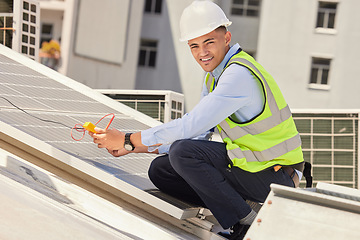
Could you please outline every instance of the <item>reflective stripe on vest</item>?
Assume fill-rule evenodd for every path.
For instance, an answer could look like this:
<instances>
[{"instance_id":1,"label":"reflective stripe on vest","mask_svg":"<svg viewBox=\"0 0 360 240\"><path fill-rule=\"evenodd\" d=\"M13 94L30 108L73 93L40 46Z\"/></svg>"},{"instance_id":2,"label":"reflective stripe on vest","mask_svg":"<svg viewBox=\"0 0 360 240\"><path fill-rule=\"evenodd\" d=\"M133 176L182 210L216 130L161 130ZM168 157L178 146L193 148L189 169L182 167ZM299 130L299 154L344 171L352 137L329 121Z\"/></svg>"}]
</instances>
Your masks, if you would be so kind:
<instances>
[{"instance_id":1,"label":"reflective stripe on vest","mask_svg":"<svg viewBox=\"0 0 360 240\"><path fill-rule=\"evenodd\" d=\"M245 126L241 126L237 125L231 128L225 118L219 125L221 129L220 134L223 139L229 138L233 142L248 134L253 135L260 134L277 126L289 119L292 118L291 112L287 104L283 109L279 109L275 98L268 84L263 75L253 63L243 58L234 58L229 61L227 66L235 62L244 64L250 71L254 71L253 74L261 79L266 91L266 101L272 115L257 122L255 122ZM241 150L240 146L233 149L228 149L228 155L230 159L239 159L246 158L246 162L261 162L270 161L279 157L300 147L301 145L301 140L298 132L296 135L285 140L276 145L261 151ZM209 92L211 92L212 85L215 84L215 81L209 81L209 75L208 75L206 84Z\"/></svg>"},{"instance_id":2,"label":"reflective stripe on vest","mask_svg":"<svg viewBox=\"0 0 360 240\"><path fill-rule=\"evenodd\" d=\"M265 86L267 94L267 99L270 110L272 114L271 116L258 122L254 123L250 125L241 127L236 125L234 128L230 128L229 124L224 120L219 124L223 131L220 134L223 139L229 137L233 141L247 134L255 135L266 131L278 125L284 121L291 117L291 112L288 105L283 109L279 110L275 99L270 88L267 83L264 77L261 73L252 63L245 59L241 58L236 58L229 61L229 65L233 62L240 62L252 68L262 80ZM300 136L298 133L297 135L283 142L263 151L255 151L253 152L249 150L245 151L241 154L238 152L242 152L240 148L237 148L229 151L229 156L231 159L235 157L239 158L245 157L248 162L255 161L268 161L276 158L300 146L301 142ZM234 157L231 157L232 154Z\"/></svg>"},{"instance_id":3,"label":"reflective stripe on vest","mask_svg":"<svg viewBox=\"0 0 360 240\"><path fill-rule=\"evenodd\" d=\"M297 135L287 140L268 149L261 151L253 151L249 150L243 151L239 148L228 150L228 155L230 159L238 158L240 159L245 157L247 162L260 162L269 161L278 157L286 153L299 147L299 142L301 141L300 136L298 133Z\"/></svg>"}]
</instances>

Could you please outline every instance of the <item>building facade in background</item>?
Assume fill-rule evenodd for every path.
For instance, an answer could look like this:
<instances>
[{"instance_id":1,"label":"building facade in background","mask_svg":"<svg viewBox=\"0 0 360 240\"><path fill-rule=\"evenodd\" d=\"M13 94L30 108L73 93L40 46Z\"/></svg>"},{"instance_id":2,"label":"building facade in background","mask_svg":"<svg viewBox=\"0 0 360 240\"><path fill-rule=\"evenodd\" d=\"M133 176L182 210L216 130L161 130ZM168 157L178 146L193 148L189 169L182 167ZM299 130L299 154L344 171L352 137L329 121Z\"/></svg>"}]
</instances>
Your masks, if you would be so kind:
<instances>
[{"instance_id":1,"label":"building facade in background","mask_svg":"<svg viewBox=\"0 0 360 240\"><path fill-rule=\"evenodd\" d=\"M177 1L173 0L108 0L99 2L95 0L39 0L41 20L40 27L40 43L53 39L61 43L61 59L57 71L93 88L100 89L169 90L185 94L185 109L189 112L198 101L204 73L192 57L187 44L179 41L179 19L184 8L190 4L192 0ZM238 42L244 50L252 55L275 77L291 108L344 109L356 109L360 107L359 95L356 90L360 88L360 82L356 79L360 72L357 66L359 52L360 30L355 23L360 20L356 11L360 6L360 1L354 0L216 0L233 23L229 28L232 33L233 43ZM11 31L3 15L0 30L1 38L8 38ZM11 13L4 6L2 15ZM26 2L23 0L17 0L14 2ZM35 40L29 36L29 42ZM9 3L13 0L2 0Z\"/></svg>"},{"instance_id":2,"label":"building facade in background","mask_svg":"<svg viewBox=\"0 0 360 240\"><path fill-rule=\"evenodd\" d=\"M11 0L0 0L0 43L10 48L25 55L34 60L38 61L39 57L39 45L40 23L40 11L39 2L36 0L19 0L15 1Z\"/></svg>"},{"instance_id":3,"label":"building facade in background","mask_svg":"<svg viewBox=\"0 0 360 240\"><path fill-rule=\"evenodd\" d=\"M360 39L360 29L355 23L360 22L360 17L355 10L360 6L360 2L355 0L329 0L325 1L311 0L294 0L288 1L274 0L263 0L259 32L257 58L275 78L279 84L289 104L293 108L340 109L358 109L360 105L358 90L360 86L358 79L360 71L357 66L359 62L358 56L360 52L360 47L357 43Z\"/></svg>"}]
</instances>

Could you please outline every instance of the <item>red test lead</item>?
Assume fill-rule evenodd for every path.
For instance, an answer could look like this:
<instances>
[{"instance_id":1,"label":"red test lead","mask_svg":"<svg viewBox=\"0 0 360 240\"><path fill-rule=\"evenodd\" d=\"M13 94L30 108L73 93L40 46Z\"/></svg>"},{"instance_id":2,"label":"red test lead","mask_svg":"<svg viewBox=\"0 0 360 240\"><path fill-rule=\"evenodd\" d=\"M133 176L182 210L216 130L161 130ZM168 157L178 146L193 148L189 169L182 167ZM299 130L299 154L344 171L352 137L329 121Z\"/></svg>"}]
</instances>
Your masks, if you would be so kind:
<instances>
[{"instance_id":1,"label":"red test lead","mask_svg":"<svg viewBox=\"0 0 360 240\"><path fill-rule=\"evenodd\" d=\"M91 132L96 133L95 129L96 125L100 122L105 118L110 115L112 116L109 122L105 128L106 131L112 122L115 116L115 114L113 113L111 113L104 116L98 121L94 124L90 122L85 122L84 125L78 124L76 124L71 130L71 136L75 141L79 141L83 139L85 135L85 132L86 130ZM74 138L72 130L73 131L74 129L79 132L82 132L83 134L81 138L79 139Z\"/></svg>"}]
</instances>

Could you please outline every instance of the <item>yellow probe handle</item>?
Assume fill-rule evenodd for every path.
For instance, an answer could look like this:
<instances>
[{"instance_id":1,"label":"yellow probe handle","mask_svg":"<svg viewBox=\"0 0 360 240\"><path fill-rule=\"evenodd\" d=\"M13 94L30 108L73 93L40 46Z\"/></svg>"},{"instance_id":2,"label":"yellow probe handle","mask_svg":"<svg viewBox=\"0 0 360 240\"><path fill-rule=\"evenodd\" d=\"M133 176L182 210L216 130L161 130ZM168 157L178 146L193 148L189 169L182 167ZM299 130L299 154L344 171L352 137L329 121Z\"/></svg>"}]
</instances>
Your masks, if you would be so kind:
<instances>
[{"instance_id":1,"label":"yellow probe handle","mask_svg":"<svg viewBox=\"0 0 360 240\"><path fill-rule=\"evenodd\" d=\"M85 129L94 133L96 133L95 128L94 130L95 126L95 125L90 122L85 122L83 126Z\"/></svg>"}]
</instances>

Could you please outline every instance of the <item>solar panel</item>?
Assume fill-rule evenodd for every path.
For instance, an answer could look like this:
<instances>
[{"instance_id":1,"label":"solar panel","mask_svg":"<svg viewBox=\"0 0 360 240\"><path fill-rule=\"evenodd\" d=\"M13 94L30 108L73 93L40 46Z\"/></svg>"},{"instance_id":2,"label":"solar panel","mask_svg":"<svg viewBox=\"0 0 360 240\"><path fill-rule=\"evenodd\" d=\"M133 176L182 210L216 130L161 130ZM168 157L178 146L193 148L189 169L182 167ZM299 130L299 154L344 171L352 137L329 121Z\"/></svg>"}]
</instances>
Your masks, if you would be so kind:
<instances>
[{"instance_id":1,"label":"solar panel","mask_svg":"<svg viewBox=\"0 0 360 240\"><path fill-rule=\"evenodd\" d=\"M192 209L181 209L160 199L153 196L154 186L148 178L147 171L151 162L155 155L151 154L130 154L117 158L113 157L104 149L98 149L88 134L80 141L76 141L71 138L71 129L75 124L89 122L96 123L100 118L109 113L115 113L115 118L110 127L126 132L134 132L158 125L160 123L79 83L60 74L5 47L0 44L0 125L1 133L16 139L42 151L50 154L60 161L87 174L95 175L94 177L127 193L178 218L193 217L198 213ZM109 120L105 119L97 125L104 128ZM74 135L79 138L79 133L73 130ZM59 124L50 121L60 122Z\"/></svg>"}]
</instances>

